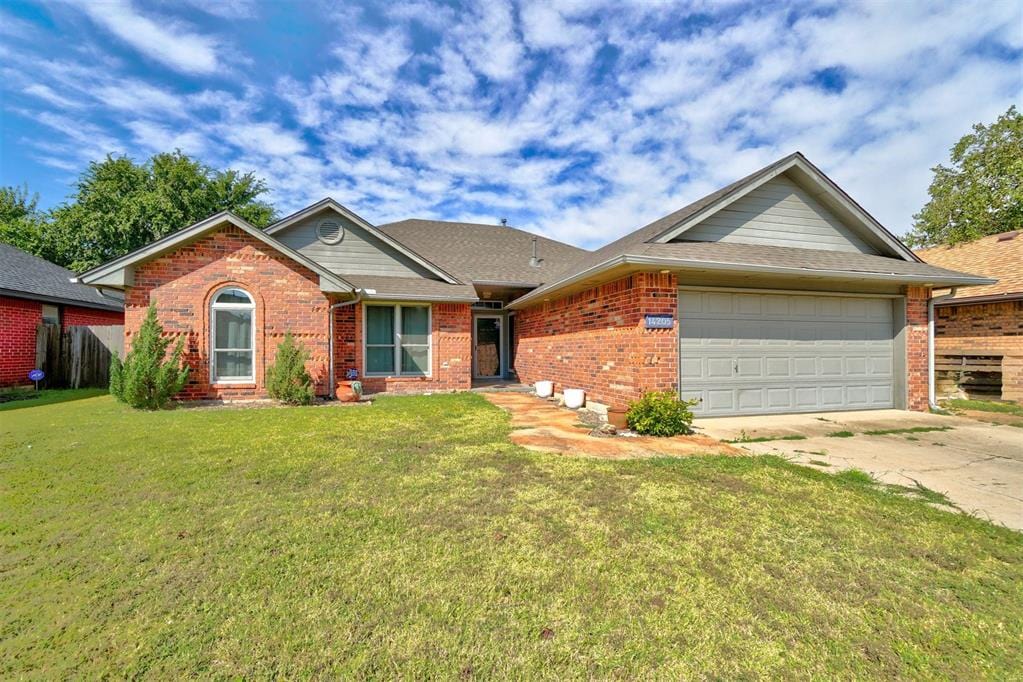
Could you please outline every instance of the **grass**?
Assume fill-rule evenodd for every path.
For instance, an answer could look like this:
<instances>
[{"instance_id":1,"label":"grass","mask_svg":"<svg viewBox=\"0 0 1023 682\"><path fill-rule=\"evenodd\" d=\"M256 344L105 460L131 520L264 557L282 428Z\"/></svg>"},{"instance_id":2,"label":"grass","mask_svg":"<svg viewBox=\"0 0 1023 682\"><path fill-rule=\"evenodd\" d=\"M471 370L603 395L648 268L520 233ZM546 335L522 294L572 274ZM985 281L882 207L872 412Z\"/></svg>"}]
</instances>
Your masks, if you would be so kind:
<instances>
[{"instance_id":1,"label":"grass","mask_svg":"<svg viewBox=\"0 0 1023 682\"><path fill-rule=\"evenodd\" d=\"M33 389L18 389L0 393L0 411L6 411L79 400L101 396L107 394L107 389L97 388L84 388L82 389L43 389L37 392Z\"/></svg>"},{"instance_id":2,"label":"grass","mask_svg":"<svg viewBox=\"0 0 1023 682\"><path fill-rule=\"evenodd\" d=\"M942 403L943 406L957 410L973 410L1023 416L1023 406L1015 403L994 401L963 399L950 399Z\"/></svg>"},{"instance_id":3,"label":"grass","mask_svg":"<svg viewBox=\"0 0 1023 682\"><path fill-rule=\"evenodd\" d=\"M847 438L852 437L856 435L853 431L843 430L826 434L827 437L842 438Z\"/></svg>"},{"instance_id":4,"label":"grass","mask_svg":"<svg viewBox=\"0 0 1023 682\"><path fill-rule=\"evenodd\" d=\"M767 456L608 461L531 453L508 443L508 417L476 394L381 398L371 406L133 412L105 397L14 410L0 418L0 678L204 677L359 678L946 678L1021 677L1023 669L1023 535L969 516L949 513L850 473L830 474Z\"/></svg>"}]
</instances>

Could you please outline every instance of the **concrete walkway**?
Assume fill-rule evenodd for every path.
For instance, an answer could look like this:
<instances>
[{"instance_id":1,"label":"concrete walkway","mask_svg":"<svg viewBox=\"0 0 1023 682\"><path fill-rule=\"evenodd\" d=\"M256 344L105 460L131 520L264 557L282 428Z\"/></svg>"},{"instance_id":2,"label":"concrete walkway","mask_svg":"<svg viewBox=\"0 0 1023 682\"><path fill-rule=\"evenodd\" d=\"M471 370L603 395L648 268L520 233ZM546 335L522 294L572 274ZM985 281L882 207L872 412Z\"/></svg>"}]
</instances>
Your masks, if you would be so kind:
<instances>
[{"instance_id":1,"label":"concrete walkway","mask_svg":"<svg viewBox=\"0 0 1023 682\"><path fill-rule=\"evenodd\" d=\"M558 453L566 455L616 459L704 454L739 454L741 451L714 438L703 436L685 436L670 438L613 436L601 437L590 435L593 427L582 423L577 413L531 394L511 392L491 392L483 394L490 402L510 413L513 430L510 436L512 442L531 450Z\"/></svg>"},{"instance_id":2,"label":"concrete walkway","mask_svg":"<svg viewBox=\"0 0 1023 682\"><path fill-rule=\"evenodd\" d=\"M694 424L698 432L711 438L736 439L775 438L785 436L805 436L803 440L776 440L740 443L739 447L754 454L778 454L797 462L832 471L851 468L864 470L884 482L909 486L919 484L944 494L961 509L1018 530L1023 530L1023 428L965 418L892 410L702 419ZM912 432L865 435L865 431L885 431L918 429ZM851 437L836 437L828 434L852 432Z\"/></svg>"}]
</instances>

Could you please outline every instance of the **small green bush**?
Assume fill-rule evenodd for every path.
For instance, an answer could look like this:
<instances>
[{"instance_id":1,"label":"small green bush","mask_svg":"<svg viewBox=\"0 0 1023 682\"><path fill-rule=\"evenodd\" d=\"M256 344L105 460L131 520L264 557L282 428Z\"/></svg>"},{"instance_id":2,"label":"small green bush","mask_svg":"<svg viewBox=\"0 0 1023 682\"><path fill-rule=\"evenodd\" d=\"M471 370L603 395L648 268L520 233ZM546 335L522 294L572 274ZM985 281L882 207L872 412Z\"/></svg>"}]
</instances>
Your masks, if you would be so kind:
<instances>
[{"instance_id":1,"label":"small green bush","mask_svg":"<svg viewBox=\"0 0 1023 682\"><path fill-rule=\"evenodd\" d=\"M648 392L638 401L631 403L625 417L629 428L640 434L666 437L691 433L692 413L689 408L699 402L695 400L689 401L680 400L674 391Z\"/></svg>"},{"instance_id":2,"label":"small green bush","mask_svg":"<svg viewBox=\"0 0 1023 682\"><path fill-rule=\"evenodd\" d=\"M188 379L189 369L182 361L184 339L180 336L168 359L167 350L172 340L163 336L163 330L156 316L155 302L150 305L145 318L123 362L115 356L110 370L110 392L115 398L137 409L157 410L166 407L172 397L183 388Z\"/></svg>"},{"instance_id":3,"label":"small green bush","mask_svg":"<svg viewBox=\"0 0 1023 682\"><path fill-rule=\"evenodd\" d=\"M305 364L309 357L309 353L301 344L297 344L289 331L278 346L274 364L270 365L267 370L267 393L274 399L290 405L306 405L312 403L315 395L312 380L305 368Z\"/></svg>"}]
</instances>

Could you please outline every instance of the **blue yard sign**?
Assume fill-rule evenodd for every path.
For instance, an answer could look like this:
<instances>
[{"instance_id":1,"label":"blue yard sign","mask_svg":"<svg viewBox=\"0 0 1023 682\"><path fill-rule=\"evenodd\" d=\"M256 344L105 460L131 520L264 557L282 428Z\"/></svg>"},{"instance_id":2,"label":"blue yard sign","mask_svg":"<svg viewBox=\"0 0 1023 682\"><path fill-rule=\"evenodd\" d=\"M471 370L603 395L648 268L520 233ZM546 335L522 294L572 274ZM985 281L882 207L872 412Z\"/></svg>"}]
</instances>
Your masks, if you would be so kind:
<instances>
[{"instance_id":1,"label":"blue yard sign","mask_svg":"<svg viewBox=\"0 0 1023 682\"><path fill-rule=\"evenodd\" d=\"M645 328L650 329L672 329L674 322L674 315L656 314L647 314L645 317Z\"/></svg>"},{"instance_id":2,"label":"blue yard sign","mask_svg":"<svg viewBox=\"0 0 1023 682\"><path fill-rule=\"evenodd\" d=\"M28 378L35 383L35 388L38 392L38 382L40 381L45 377L45 373L40 369L32 369L28 374Z\"/></svg>"}]
</instances>

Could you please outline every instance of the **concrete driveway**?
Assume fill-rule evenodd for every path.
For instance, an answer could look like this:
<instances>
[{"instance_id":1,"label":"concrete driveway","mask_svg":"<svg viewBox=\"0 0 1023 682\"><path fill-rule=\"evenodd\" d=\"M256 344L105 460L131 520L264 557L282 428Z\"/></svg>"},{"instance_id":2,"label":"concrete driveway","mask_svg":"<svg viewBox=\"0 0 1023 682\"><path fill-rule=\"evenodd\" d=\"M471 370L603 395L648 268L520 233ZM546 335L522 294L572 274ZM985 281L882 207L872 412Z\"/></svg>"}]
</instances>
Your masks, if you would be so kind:
<instances>
[{"instance_id":1,"label":"concrete driveway","mask_svg":"<svg viewBox=\"0 0 1023 682\"><path fill-rule=\"evenodd\" d=\"M911 486L917 483L944 494L961 509L1017 530L1023 530L1023 428L977 421L973 419L894 410L701 419L694 423L698 433L723 440L746 440L803 435L801 440L774 440L736 443L739 447L756 454L778 454L797 462L830 471L853 468L868 472L883 482ZM866 431L900 431L878 435L866 435ZM843 432L856 434L846 437L828 435Z\"/></svg>"}]
</instances>

